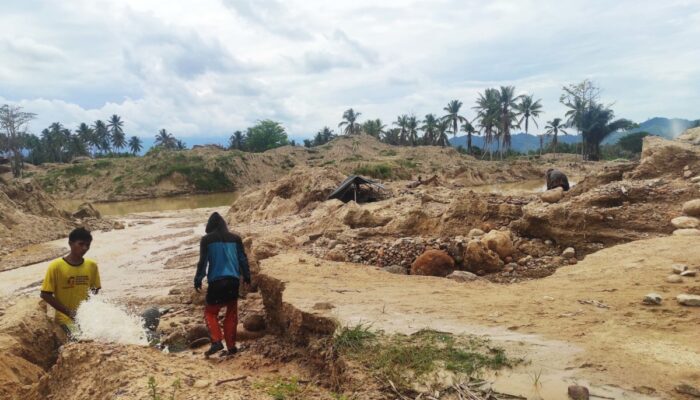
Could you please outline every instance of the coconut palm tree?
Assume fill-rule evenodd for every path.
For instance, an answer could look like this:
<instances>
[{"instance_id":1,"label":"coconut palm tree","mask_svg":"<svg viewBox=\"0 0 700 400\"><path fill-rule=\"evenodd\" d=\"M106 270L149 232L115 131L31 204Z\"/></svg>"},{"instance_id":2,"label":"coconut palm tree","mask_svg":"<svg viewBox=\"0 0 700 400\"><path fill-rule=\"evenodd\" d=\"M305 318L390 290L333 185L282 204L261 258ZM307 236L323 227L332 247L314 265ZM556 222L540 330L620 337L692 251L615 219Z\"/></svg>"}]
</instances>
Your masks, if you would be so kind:
<instances>
[{"instance_id":1,"label":"coconut palm tree","mask_svg":"<svg viewBox=\"0 0 700 400\"><path fill-rule=\"evenodd\" d=\"M128 145L133 155L135 155L141 151L142 149L142 140L138 137L136 136L132 136L129 140Z\"/></svg>"},{"instance_id":2,"label":"coconut palm tree","mask_svg":"<svg viewBox=\"0 0 700 400\"><path fill-rule=\"evenodd\" d=\"M436 144L443 147L449 146L449 142L448 133L450 130L451 121L449 120L442 119L438 121L436 129Z\"/></svg>"},{"instance_id":3,"label":"coconut palm tree","mask_svg":"<svg viewBox=\"0 0 700 400\"><path fill-rule=\"evenodd\" d=\"M501 157L503 156L503 152L507 152L509 150L511 143L511 129L518 127L517 118L515 111L517 108L517 102L520 98L520 96L515 96L515 86L501 86L499 99L500 111L499 130L502 138Z\"/></svg>"},{"instance_id":4,"label":"coconut palm tree","mask_svg":"<svg viewBox=\"0 0 700 400\"><path fill-rule=\"evenodd\" d=\"M418 143L418 121L415 115L412 115L408 117L406 128L407 130L407 138L411 146L416 146Z\"/></svg>"},{"instance_id":5,"label":"coconut palm tree","mask_svg":"<svg viewBox=\"0 0 700 400\"><path fill-rule=\"evenodd\" d=\"M404 114L405 115L398 116L396 121L392 124L399 127L399 131L398 136L399 144L406 144L407 140L408 124L409 116Z\"/></svg>"},{"instance_id":6,"label":"coconut palm tree","mask_svg":"<svg viewBox=\"0 0 700 400\"><path fill-rule=\"evenodd\" d=\"M473 108L478 112L475 121L478 121L478 125L484 136L484 152L482 157L485 155L488 148L489 158L492 159L492 144L494 139L499 139L495 135L500 117L500 93L498 89L491 88L487 88L482 95L480 92L477 101L477 105Z\"/></svg>"},{"instance_id":7,"label":"coconut palm tree","mask_svg":"<svg viewBox=\"0 0 700 400\"><path fill-rule=\"evenodd\" d=\"M75 132L84 144L89 153L91 153L91 148L94 141L93 137L95 132L85 123L81 123L75 131Z\"/></svg>"},{"instance_id":8,"label":"coconut palm tree","mask_svg":"<svg viewBox=\"0 0 700 400\"><path fill-rule=\"evenodd\" d=\"M462 116L458 114L462 105L462 102L458 100L452 100L442 109L448 113L442 117L443 119L450 120L452 124L452 133L455 138L458 131L460 121L461 122L465 122L468 121Z\"/></svg>"},{"instance_id":9,"label":"coconut palm tree","mask_svg":"<svg viewBox=\"0 0 700 400\"><path fill-rule=\"evenodd\" d=\"M343 112L343 117L344 121L340 122L338 126L340 128L345 126L344 133L347 135L354 135L360 133L360 126L357 120L362 113L356 112L351 108Z\"/></svg>"},{"instance_id":10,"label":"coconut palm tree","mask_svg":"<svg viewBox=\"0 0 700 400\"><path fill-rule=\"evenodd\" d=\"M542 111L541 99L535 100L533 99L533 95L522 95L519 103L518 103L516 108L518 115L522 116L518 123L520 126L524 121L525 125L525 132L529 134L529 122L531 119L537 128L538 126L536 119Z\"/></svg>"},{"instance_id":11,"label":"coconut palm tree","mask_svg":"<svg viewBox=\"0 0 700 400\"><path fill-rule=\"evenodd\" d=\"M399 145L401 142L400 134L401 136L401 130L398 128L391 128L384 132L382 139L383 142L392 145Z\"/></svg>"},{"instance_id":12,"label":"coconut palm tree","mask_svg":"<svg viewBox=\"0 0 700 400\"><path fill-rule=\"evenodd\" d=\"M438 135L438 120L436 116L432 113L426 115L422 125L419 129L424 132L423 141L424 145L434 145L437 143Z\"/></svg>"},{"instance_id":13,"label":"coconut palm tree","mask_svg":"<svg viewBox=\"0 0 700 400\"><path fill-rule=\"evenodd\" d=\"M384 133L385 126L379 118L374 120L369 120L362 124L361 131L368 135L373 137L378 138Z\"/></svg>"},{"instance_id":14,"label":"coconut palm tree","mask_svg":"<svg viewBox=\"0 0 700 400\"><path fill-rule=\"evenodd\" d=\"M100 120L96 120L93 125L93 129L95 138L95 147L102 153L111 150L111 140L109 131L108 127L104 122Z\"/></svg>"},{"instance_id":15,"label":"coconut palm tree","mask_svg":"<svg viewBox=\"0 0 700 400\"><path fill-rule=\"evenodd\" d=\"M111 116L108 125L111 137L111 142L115 149L120 150L127 145L125 134L122 127L124 123L118 115L115 114Z\"/></svg>"},{"instance_id":16,"label":"coconut palm tree","mask_svg":"<svg viewBox=\"0 0 700 400\"><path fill-rule=\"evenodd\" d=\"M465 121L462 126L462 131L466 133L467 133L467 150L468 154L472 154L472 135L476 133L477 131L469 121Z\"/></svg>"},{"instance_id":17,"label":"coconut palm tree","mask_svg":"<svg viewBox=\"0 0 700 400\"><path fill-rule=\"evenodd\" d=\"M161 129L158 133L155 138L155 147L162 147L166 149L175 149L177 146L176 140L172 134L168 133L166 129Z\"/></svg>"},{"instance_id":18,"label":"coconut palm tree","mask_svg":"<svg viewBox=\"0 0 700 400\"><path fill-rule=\"evenodd\" d=\"M553 140L552 140L555 156L557 151L558 137L558 133L568 134L563 128L565 127L562 123L562 118L555 118L551 121L548 121L545 127L545 133L552 136Z\"/></svg>"}]
</instances>

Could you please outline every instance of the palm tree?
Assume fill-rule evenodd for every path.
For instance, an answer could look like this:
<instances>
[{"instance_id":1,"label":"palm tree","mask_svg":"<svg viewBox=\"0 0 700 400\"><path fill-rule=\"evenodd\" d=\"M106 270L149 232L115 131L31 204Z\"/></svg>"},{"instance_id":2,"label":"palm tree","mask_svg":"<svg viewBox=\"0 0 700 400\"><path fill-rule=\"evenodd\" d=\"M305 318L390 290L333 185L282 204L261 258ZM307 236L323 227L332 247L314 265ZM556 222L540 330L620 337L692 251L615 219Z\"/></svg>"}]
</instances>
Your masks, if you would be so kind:
<instances>
[{"instance_id":1,"label":"palm tree","mask_svg":"<svg viewBox=\"0 0 700 400\"><path fill-rule=\"evenodd\" d=\"M525 121L525 132L529 134L529 121L531 118L536 127L538 126L536 119L542 111L541 99L535 100L533 99L533 95L522 95L520 102L517 106L517 110L518 114L522 116L518 124L521 125Z\"/></svg>"},{"instance_id":2,"label":"palm tree","mask_svg":"<svg viewBox=\"0 0 700 400\"><path fill-rule=\"evenodd\" d=\"M326 126L324 126L320 132L324 144L327 143L332 140L335 136L333 132L333 130Z\"/></svg>"},{"instance_id":3,"label":"palm tree","mask_svg":"<svg viewBox=\"0 0 700 400\"><path fill-rule=\"evenodd\" d=\"M128 145L133 155L135 155L141 151L142 149L142 142L140 138L136 136L132 136L129 141Z\"/></svg>"},{"instance_id":4,"label":"palm tree","mask_svg":"<svg viewBox=\"0 0 700 400\"><path fill-rule=\"evenodd\" d=\"M391 145L399 145L401 141L400 134L401 136L401 130L398 128L393 128L384 132L383 139L382 137L383 142L384 142Z\"/></svg>"},{"instance_id":5,"label":"palm tree","mask_svg":"<svg viewBox=\"0 0 700 400\"><path fill-rule=\"evenodd\" d=\"M466 132L467 134L467 150L468 154L472 154L472 135L476 133L477 131L469 121L465 121L462 126L462 131Z\"/></svg>"},{"instance_id":6,"label":"palm tree","mask_svg":"<svg viewBox=\"0 0 700 400\"><path fill-rule=\"evenodd\" d=\"M437 133L436 144L443 147L449 146L449 139L447 135L450 129L451 121L443 119L438 122L437 127Z\"/></svg>"},{"instance_id":7,"label":"palm tree","mask_svg":"<svg viewBox=\"0 0 700 400\"><path fill-rule=\"evenodd\" d=\"M242 150L244 145L245 138L243 134L240 130L237 130L230 136L229 141L229 149L231 149Z\"/></svg>"},{"instance_id":8,"label":"palm tree","mask_svg":"<svg viewBox=\"0 0 700 400\"><path fill-rule=\"evenodd\" d=\"M501 86L499 99L500 109L499 129L503 144L501 148L501 156L502 158L504 150L507 154L511 144L511 129L517 127L516 116L514 111L517 107L516 101L520 100L520 96L515 96L515 86Z\"/></svg>"},{"instance_id":9,"label":"palm tree","mask_svg":"<svg viewBox=\"0 0 700 400\"><path fill-rule=\"evenodd\" d=\"M177 143L175 138L169 133L168 133L166 129L161 129L158 133L155 138L155 143L156 147L162 147L168 149L172 149L176 148Z\"/></svg>"},{"instance_id":10,"label":"palm tree","mask_svg":"<svg viewBox=\"0 0 700 400\"><path fill-rule=\"evenodd\" d=\"M612 133L619 130L629 130L637 125L631 121L626 119L614 120L614 111L601 104L593 103L581 116L581 131L586 145L584 151L584 159L598 161L600 156L600 143L608 136Z\"/></svg>"},{"instance_id":11,"label":"palm tree","mask_svg":"<svg viewBox=\"0 0 700 400\"><path fill-rule=\"evenodd\" d=\"M459 115L459 112L462 105L462 102L458 100L451 100L443 110L447 112L447 114L441 118L451 121L453 126L452 130L453 135L455 138L458 131L458 124L461 122L465 122L467 121L464 117Z\"/></svg>"},{"instance_id":12,"label":"palm tree","mask_svg":"<svg viewBox=\"0 0 700 400\"><path fill-rule=\"evenodd\" d=\"M437 144L438 124L438 120L436 116L432 113L426 115L422 125L419 129L424 132L423 141L424 145L432 145Z\"/></svg>"},{"instance_id":13,"label":"palm tree","mask_svg":"<svg viewBox=\"0 0 700 400\"><path fill-rule=\"evenodd\" d=\"M351 135L358 134L360 130L359 129L359 125L357 122L357 120L362 113L356 112L351 108L343 112L343 119L346 121L342 121L338 126L339 128L345 126L344 133L347 135Z\"/></svg>"},{"instance_id":14,"label":"palm tree","mask_svg":"<svg viewBox=\"0 0 700 400\"><path fill-rule=\"evenodd\" d=\"M81 123L75 131L78 136L85 145L89 153L90 152L90 148L94 142L94 131L85 123Z\"/></svg>"},{"instance_id":15,"label":"palm tree","mask_svg":"<svg viewBox=\"0 0 700 400\"><path fill-rule=\"evenodd\" d=\"M179 139L176 139L175 142L175 148L178 150L184 150L187 148L185 142Z\"/></svg>"},{"instance_id":16,"label":"palm tree","mask_svg":"<svg viewBox=\"0 0 700 400\"><path fill-rule=\"evenodd\" d=\"M107 125L110 131L111 138L111 142L115 149L119 150L125 147L127 143L126 141L125 134L122 127L124 123L118 115L114 114L110 119L108 125Z\"/></svg>"},{"instance_id":17,"label":"palm tree","mask_svg":"<svg viewBox=\"0 0 700 400\"><path fill-rule=\"evenodd\" d=\"M418 128L418 123L417 119L415 115L412 115L408 117L406 128L407 130L407 137L409 141L411 146L416 146L418 143L418 136L417 132Z\"/></svg>"},{"instance_id":18,"label":"palm tree","mask_svg":"<svg viewBox=\"0 0 700 400\"><path fill-rule=\"evenodd\" d=\"M362 124L361 131L368 135L373 137L378 138L384 133L385 126L379 118L375 120L369 120Z\"/></svg>"},{"instance_id":19,"label":"palm tree","mask_svg":"<svg viewBox=\"0 0 700 400\"><path fill-rule=\"evenodd\" d=\"M93 127L95 139L95 147L102 153L110 150L111 146L110 134L107 126L102 120L98 120L94 122Z\"/></svg>"},{"instance_id":20,"label":"palm tree","mask_svg":"<svg viewBox=\"0 0 700 400\"><path fill-rule=\"evenodd\" d=\"M400 144L406 144L407 142L408 123L409 117L405 115L398 116L396 121L392 124L399 127L398 140Z\"/></svg>"},{"instance_id":21,"label":"palm tree","mask_svg":"<svg viewBox=\"0 0 700 400\"><path fill-rule=\"evenodd\" d=\"M482 95L480 92L477 104L474 108L477 112L477 116L475 120L478 120L478 124L481 130L484 134L484 150L483 157L486 153L486 149L488 149L489 157L492 160L492 144L495 134L494 130L498 125L500 117L500 104L499 100L500 96L500 92L496 89L492 88L487 88Z\"/></svg>"},{"instance_id":22,"label":"palm tree","mask_svg":"<svg viewBox=\"0 0 700 400\"><path fill-rule=\"evenodd\" d=\"M558 137L558 133L568 134L563 128L565 127L562 123L562 118L555 118L551 121L548 121L545 127L545 133L552 136L553 140L552 142L555 155L557 151Z\"/></svg>"}]
</instances>

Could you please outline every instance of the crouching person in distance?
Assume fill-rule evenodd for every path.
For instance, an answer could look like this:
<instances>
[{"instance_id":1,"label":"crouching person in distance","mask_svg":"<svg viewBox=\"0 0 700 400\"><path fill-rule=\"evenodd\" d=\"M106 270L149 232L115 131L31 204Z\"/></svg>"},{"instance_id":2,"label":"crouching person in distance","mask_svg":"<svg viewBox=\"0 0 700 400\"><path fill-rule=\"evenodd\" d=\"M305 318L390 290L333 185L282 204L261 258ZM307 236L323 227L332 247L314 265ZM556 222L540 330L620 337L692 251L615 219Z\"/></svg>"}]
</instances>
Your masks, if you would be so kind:
<instances>
[{"instance_id":1,"label":"crouching person in distance","mask_svg":"<svg viewBox=\"0 0 700 400\"><path fill-rule=\"evenodd\" d=\"M562 172L558 170L554 169L548 169L546 172L546 180L547 190L556 189L554 188L561 187L564 191L568 191L570 188L567 176Z\"/></svg>"},{"instance_id":2,"label":"crouching person in distance","mask_svg":"<svg viewBox=\"0 0 700 400\"><path fill-rule=\"evenodd\" d=\"M200 257L194 282L195 290L200 291L204 277L207 276L208 286L206 297L205 319L212 341L210 349L205 352L205 356L209 356L223 350L221 329L218 320L218 313L222 308L226 308L223 337L226 343L228 356L236 353L237 307L240 279L242 278L246 284L250 284L250 275L248 262L241 238L237 235L229 231L223 218L219 213L215 212L209 218L205 229L206 235L201 239L200 248Z\"/></svg>"}]
</instances>

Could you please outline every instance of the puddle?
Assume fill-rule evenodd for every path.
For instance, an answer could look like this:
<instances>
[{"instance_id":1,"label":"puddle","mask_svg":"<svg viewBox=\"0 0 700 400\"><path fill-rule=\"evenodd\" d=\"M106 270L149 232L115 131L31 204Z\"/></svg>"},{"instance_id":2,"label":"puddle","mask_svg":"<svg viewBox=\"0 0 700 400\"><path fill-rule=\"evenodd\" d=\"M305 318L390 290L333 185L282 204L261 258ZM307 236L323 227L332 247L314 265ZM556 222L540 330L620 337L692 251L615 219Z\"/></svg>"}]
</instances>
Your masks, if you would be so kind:
<instances>
[{"instance_id":1,"label":"puddle","mask_svg":"<svg viewBox=\"0 0 700 400\"><path fill-rule=\"evenodd\" d=\"M116 202L93 203L93 206L104 216L120 216L135 213L163 211L168 211L186 209L213 208L212 207L230 206L238 196L238 192L221 193L168 197L126 201ZM86 200L79 200L71 199L69 200L58 200L58 206L66 210L75 211Z\"/></svg>"},{"instance_id":2,"label":"puddle","mask_svg":"<svg viewBox=\"0 0 700 400\"><path fill-rule=\"evenodd\" d=\"M543 180L539 179L537 180L528 180L510 183L502 183L482 185L470 187L468 188L477 193L492 193L506 195L519 195L537 193L546 191L546 184ZM572 187L576 185L576 181L570 181L570 186Z\"/></svg>"}]
</instances>

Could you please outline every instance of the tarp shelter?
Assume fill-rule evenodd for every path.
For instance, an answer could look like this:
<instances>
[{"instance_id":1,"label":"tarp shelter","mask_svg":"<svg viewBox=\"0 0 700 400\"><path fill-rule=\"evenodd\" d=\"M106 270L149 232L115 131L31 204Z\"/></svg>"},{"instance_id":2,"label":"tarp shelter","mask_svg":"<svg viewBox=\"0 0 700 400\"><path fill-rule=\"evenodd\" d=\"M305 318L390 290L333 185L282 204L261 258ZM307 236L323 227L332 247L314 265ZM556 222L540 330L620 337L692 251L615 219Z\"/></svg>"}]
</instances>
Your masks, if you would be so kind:
<instances>
[{"instance_id":1,"label":"tarp shelter","mask_svg":"<svg viewBox=\"0 0 700 400\"><path fill-rule=\"evenodd\" d=\"M378 196L372 196L373 191L372 188L375 187L385 191L385 186L357 175L352 175L346 179L328 196L328 200L335 198L345 202L353 200L356 202L369 202L379 200ZM361 185L366 185L369 190L362 190Z\"/></svg>"}]
</instances>

